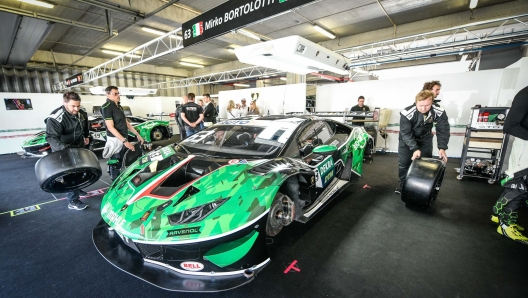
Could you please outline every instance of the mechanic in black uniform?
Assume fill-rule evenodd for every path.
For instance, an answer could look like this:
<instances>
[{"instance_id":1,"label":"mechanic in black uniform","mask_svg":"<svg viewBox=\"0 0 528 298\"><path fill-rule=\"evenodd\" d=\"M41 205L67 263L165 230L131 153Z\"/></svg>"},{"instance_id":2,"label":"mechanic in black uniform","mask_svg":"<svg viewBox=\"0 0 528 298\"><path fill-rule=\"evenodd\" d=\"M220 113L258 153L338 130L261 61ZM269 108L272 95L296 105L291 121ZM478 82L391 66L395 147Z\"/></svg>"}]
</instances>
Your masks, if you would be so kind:
<instances>
[{"instance_id":1,"label":"mechanic in black uniform","mask_svg":"<svg viewBox=\"0 0 528 298\"><path fill-rule=\"evenodd\" d=\"M399 184L395 191L397 194L401 194L401 189L406 178L407 172L413 160L422 157L432 157L433 145L433 135L431 131L434 123L436 127L437 144L439 151L439 157L445 162L447 162L447 156L445 152L448 148L448 144L450 136L450 127L446 113L442 108L433 105L434 92L425 90L418 93L415 99L415 104L411 105L400 112L400 126L398 156L399 166L398 170L399 180Z\"/></svg>"},{"instance_id":2,"label":"mechanic in black uniform","mask_svg":"<svg viewBox=\"0 0 528 298\"><path fill-rule=\"evenodd\" d=\"M107 97L106 103L101 106L102 114L105 121L107 133L107 141L103 154L105 158L111 156L109 162L110 176L113 182L119 175L122 164L122 159L127 148L132 151L136 151L134 147L128 140L128 130L135 134L139 142L143 145L144 141L140 135L128 121L120 104L120 95L117 86L108 86L105 90Z\"/></svg>"},{"instance_id":3,"label":"mechanic in black uniform","mask_svg":"<svg viewBox=\"0 0 528 298\"><path fill-rule=\"evenodd\" d=\"M422 90L429 90L433 92L434 96L433 101L433 105L438 106L440 105L438 103L442 100L438 100L437 98L440 93L441 88L441 84L440 81L434 80L436 81L425 82Z\"/></svg>"},{"instance_id":4,"label":"mechanic in black uniform","mask_svg":"<svg viewBox=\"0 0 528 298\"><path fill-rule=\"evenodd\" d=\"M51 147L53 153L67 148L84 148L89 142L89 134L87 117L87 113L80 109L81 98L76 92L68 92L63 95L63 105L52 112L50 116L45 120L46 124L46 139ZM75 210L84 210L88 205L80 201L79 194L87 194L80 189L76 189L71 192L67 193L66 197L68 202L68 208Z\"/></svg>"},{"instance_id":5,"label":"mechanic in black uniform","mask_svg":"<svg viewBox=\"0 0 528 298\"><path fill-rule=\"evenodd\" d=\"M365 105L364 104L365 100L364 96L359 96L358 99L358 104L354 106L350 109L350 112L359 111L364 111L362 112L369 111L370 111L369 107ZM363 126L364 126L364 122L360 121L361 122L354 122L354 125ZM353 120L363 120L366 118L362 117L354 117Z\"/></svg>"},{"instance_id":6,"label":"mechanic in black uniform","mask_svg":"<svg viewBox=\"0 0 528 298\"><path fill-rule=\"evenodd\" d=\"M186 133L187 137L188 137L200 131L200 124L203 119L203 108L194 102L195 98L195 93L190 93L186 96L188 96L188 102L182 106L182 110L181 117L184 123Z\"/></svg>"},{"instance_id":7,"label":"mechanic in black uniform","mask_svg":"<svg viewBox=\"0 0 528 298\"><path fill-rule=\"evenodd\" d=\"M175 113L175 116L176 122L178 126L180 134L180 140L184 140L186 137L183 120L182 120L181 116L182 110L182 106L188 102L188 100L187 96L183 96L182 98L183 104L177 105Z\"/></svg>"},{"instance_id":8,"label":"mechanic in black uniform","mask_svg":"<svg viewBox=\"0 0 528 298\"><path fill-rule=\"evenodd\" d=\"M521 205L528 204L527 179L528 170L528 86L518 92L514 98L512 105L505 120L503 132L515 138L512 143L511 153L508 159L508 168L505 172L507 177L502 180L501 184L505 189L493 207L493 211L496 216L492 216L492 220L499 223L497 230L498 233L524 244L528 244L528 238L520 232L524 229L516 224L518 217L518 210Z\"/></svg>"},{"instance_id":9,"label":"mechanic in black uniform","mask_svg":"<svg viewBox=\"0 0 528 298\"><path fill-rule=\"evenodd\" d=\"M204 124L205 128L212 126L215 121L214 122L215 114L215 108L210 98L210 94L207 93L203 95L204 105L203 110Z\"/></svg>"}]
</instances>

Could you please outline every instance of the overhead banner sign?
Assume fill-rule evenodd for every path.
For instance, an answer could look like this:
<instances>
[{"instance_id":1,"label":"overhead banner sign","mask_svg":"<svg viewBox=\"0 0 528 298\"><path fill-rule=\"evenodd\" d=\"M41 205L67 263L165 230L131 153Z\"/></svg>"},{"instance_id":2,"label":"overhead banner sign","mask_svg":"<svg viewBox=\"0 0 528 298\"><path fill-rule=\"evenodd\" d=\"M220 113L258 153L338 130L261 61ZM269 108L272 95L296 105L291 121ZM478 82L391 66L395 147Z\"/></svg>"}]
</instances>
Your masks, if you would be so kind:
<instances>
[{"instance_id":1,"label":"overhead banner sign","mask_svg":"<svg viewBox=\"0 0 528 298\"><path fill-rule=\"evenodd\" d=\"M230 0L196 17L182 25L183 39L183 46L186 47L218 36L247 25L309 3L314 2L314 0Z\"/></svg>"},{"instance_id":2,"label":"overhead banner sign","mask_svg":"<svg viewBox=\"0 0 528 298\"><path fill-rule=\"evenodd\" d=\"M66 87L70 87L75 85L82 84L83 82L83 74L81 73L79 73L66 79Z\"/></svg>"}]
</instances>

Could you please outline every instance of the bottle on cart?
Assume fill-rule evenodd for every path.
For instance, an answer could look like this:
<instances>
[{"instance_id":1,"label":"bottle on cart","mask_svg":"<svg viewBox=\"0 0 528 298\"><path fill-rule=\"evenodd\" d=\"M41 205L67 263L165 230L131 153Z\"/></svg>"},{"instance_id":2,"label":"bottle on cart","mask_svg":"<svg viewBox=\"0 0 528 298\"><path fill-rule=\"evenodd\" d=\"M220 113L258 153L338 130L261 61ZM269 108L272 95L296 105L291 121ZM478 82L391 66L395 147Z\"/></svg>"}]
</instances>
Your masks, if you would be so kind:
<instances>
[{"instance_id":1,"label":"bottle on cart","mask_svg":"<svg viewBox=\"0 0 528 298\"><path fill-rule=\"evenodd\" d=\"M482 122L488 122L489 117L490 113L489 112L485 112L484 111L483 116Z\"/></svg>"}]
</instances>

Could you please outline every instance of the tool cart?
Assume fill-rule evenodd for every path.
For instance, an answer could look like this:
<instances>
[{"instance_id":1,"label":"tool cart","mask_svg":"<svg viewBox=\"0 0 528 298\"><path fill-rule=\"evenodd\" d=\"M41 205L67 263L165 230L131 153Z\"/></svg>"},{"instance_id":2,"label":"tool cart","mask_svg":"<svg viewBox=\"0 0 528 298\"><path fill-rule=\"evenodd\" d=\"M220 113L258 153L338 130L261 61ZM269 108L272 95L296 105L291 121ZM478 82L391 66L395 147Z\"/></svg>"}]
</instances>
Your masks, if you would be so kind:
<instances>
[{"instance_id":1,"label":"tool cart","mask_svg":"<svg viewBox=\"0 0 528 298\"><path fill-rule=\"evenodd\" d=\"M508 136L503 134L503 124L509 109L505 107L483 107L477 106L472 109L469 122L466 128L464 142L460 162L460 170L457 179L461 180L465 177L473 177L487 179L489 184L491 184L500 179L501 172L501 168L503 161L503 153L508 143Z\"/></svg>"}]
</instances>

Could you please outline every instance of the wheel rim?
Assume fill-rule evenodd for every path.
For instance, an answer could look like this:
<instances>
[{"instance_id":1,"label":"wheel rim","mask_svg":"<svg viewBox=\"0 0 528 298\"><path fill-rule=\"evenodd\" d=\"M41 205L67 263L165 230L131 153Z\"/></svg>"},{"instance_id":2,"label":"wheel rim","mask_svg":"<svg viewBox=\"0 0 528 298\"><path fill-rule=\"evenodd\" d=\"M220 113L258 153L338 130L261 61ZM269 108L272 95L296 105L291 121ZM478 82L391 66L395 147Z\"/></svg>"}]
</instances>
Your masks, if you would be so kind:
<instances>
[{"instance_id":1,"label":"wheel rim","mask_svg":"<svg viewBox=\"0 0 528 298\"><path fill-rule=\"evenodd\" d=\"M152 139L156 141L158 141L162 139L163 137L163 133L158 129L157 129L152 132Z\"/></svg>"}]
</instances>

